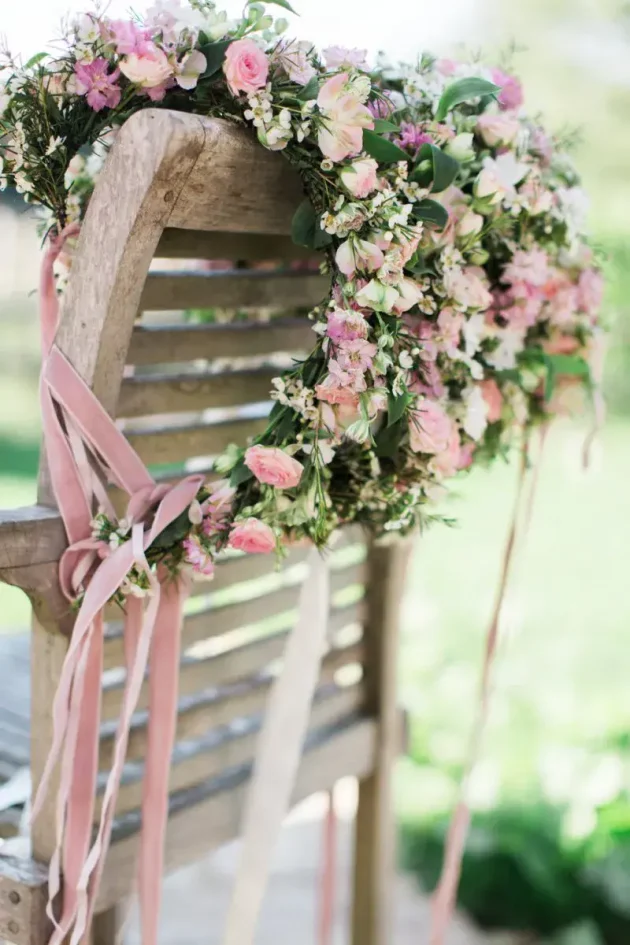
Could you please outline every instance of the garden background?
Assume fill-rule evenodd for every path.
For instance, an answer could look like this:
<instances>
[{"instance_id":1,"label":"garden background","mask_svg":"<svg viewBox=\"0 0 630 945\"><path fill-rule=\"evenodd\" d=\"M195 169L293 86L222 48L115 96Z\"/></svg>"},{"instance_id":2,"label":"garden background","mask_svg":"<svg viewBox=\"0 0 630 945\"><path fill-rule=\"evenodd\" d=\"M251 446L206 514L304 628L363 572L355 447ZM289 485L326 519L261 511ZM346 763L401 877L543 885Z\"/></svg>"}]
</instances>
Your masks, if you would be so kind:
<instances>
[{"instance_id":1,"label":"garden background","mask_svg":"<svg viewBox=\"0 0 630 945\"><path fill-rule=\"evenodd\" d=\"M611 330L606 382L609 417L589 471L580 466L585 424L561 420L553 429L545 451L534 517L508 602L490 722L472 792L478 817L464 874L462 902L485 925L525 927L569 945L630 942L630 650L626 638L630 625L630 488L630 236L630 7L613 0L455 0L441 5L425 0L390 0L387 4L356 0L295 0L303 16L292 20L291 33L323 43L365 46L408 59L421 49L455 53L460 40L491 55L515 45L513 64L525 82L527 102L556 130L576 130L575 157L592 200L591 229L608 277L606 311ZM476 473L456 486L445 510L458 521L455 528L436 527L417 542L406 600L400 673L402 698L411 711L411 756L399 765L397 791L405 860L426 880L434 879L443 817L453 799L465 752L484 635L496 583L515 484L515 466ZM36 390L39 360L35 305L38 247L33 222L16 196L5 192L0 203L0 508L33 502L39 445L39 415ZM13 49L28 55L42 47L68 3L63 0L29 0L2 13L2 26ZM0 585L0 633L26 628L29 608L20 593ZM121 0L109 9L127 7Z\"/></svg>"}]
</instances>

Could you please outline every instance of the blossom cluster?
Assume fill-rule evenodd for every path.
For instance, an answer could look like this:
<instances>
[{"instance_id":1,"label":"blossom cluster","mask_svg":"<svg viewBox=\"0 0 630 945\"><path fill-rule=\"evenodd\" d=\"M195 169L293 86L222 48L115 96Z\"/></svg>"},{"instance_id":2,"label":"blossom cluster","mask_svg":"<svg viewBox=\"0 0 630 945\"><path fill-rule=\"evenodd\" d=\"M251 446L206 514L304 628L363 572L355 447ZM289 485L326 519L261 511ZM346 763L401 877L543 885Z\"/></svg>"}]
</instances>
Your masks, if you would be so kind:
<instances>
[{"instance_id":1,"label":"blossom cluster","mask_svg":"<svg viewBox=\"0 0 630 945\"><path fill-rule=\"evenodd\" d=\"M407 531L422 522L447 481L461 471L504 454L527 428L566 408L566 390L592 389L601 359L601 275L583 234L586 200L570 158L525 109L521 85L514 75L484 65L424 56L412 66L367 65L365 51L331 46L320 54L309 42L286 39L286 20L273 20L258 3L248 3L243 17L231 21L208 0L158 0L145 17L121 21L97 13L81 16L71 27L64 53L20 67L8 57L0 77L1 177L47 209L57 227L83 217L94 177L118 126L137 109L158 104L238 121L250 127L264 148L281 152L300 172L307 197L294 218L293 239L322 253L322 267L331 277L331 293L313 311L314 349L306 360L275 380L268 428L245 449L232 447L217 461L217 470L229 478L219 519L212 510L215 492L207 494L171 556L201 575L211 575L215 553L227 544L249 551L268 551L286 540L307 537L322 545L339 524L358 520L376 532ZM126 538L117 524L100 518L97 525L107 542Z\"/></svg>"}]
</instances>

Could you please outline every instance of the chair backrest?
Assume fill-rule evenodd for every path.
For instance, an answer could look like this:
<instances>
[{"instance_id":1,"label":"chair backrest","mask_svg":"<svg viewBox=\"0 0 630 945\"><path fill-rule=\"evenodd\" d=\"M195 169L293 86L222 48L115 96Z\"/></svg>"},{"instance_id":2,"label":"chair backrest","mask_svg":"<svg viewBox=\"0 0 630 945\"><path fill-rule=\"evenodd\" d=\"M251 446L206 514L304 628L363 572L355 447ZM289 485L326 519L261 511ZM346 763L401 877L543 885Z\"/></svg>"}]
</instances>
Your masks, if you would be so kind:
<instances>
[{"instance_id":1,"label":"chair backrest","mask_svg":"<svg viewBox=\"0 0 630 945\"><path fill-rule=\"evenodd\" d=\"M304 313L326 295L328 283L315 267L290 265L310 258L289 240L291 217L301 198L301 185L287 162L257 145L246 131L223 121L151 109L135 115L120 132L97 185L84 222L56 341L159 479L177 477L186 470L208 470L215 455L264 427L271 381L283 364L311 347L313 337ZM223 560L212 583L197 585L188 605L183 631L177 742L171 773L171 802L166 845L167 869L186 863L238 834L240 811L268 689L279 666L288 629L294 621L305 550L292 550L279 572L268 557L240 556ZM385 842L386 779L398 739L394 701L395 627L402 569L393 550L370 548L357 528L347 528L331 553L331 640L323 664L295 799L328 787L345 774L374 779L363 803L366 839L362 866L365 894L357 906L365 923L381 904L371 902ZM21 553L5 564L4 578L27 589L34 604L32 715L32 768L37 783L50 742L52 701L72 622L55 586L55 564L64 541L56 514L40 507L13 532ZM146 696L143 692L131 736L112 843L97 908L106 909L129 893L136 861L143 758L146 746ZM100 769L104 775L109 765L124 676L124 648L117 611L112 608L106 630ZM216 308L247 311L247 321L201 324L183 321L181 310ZM54 846L52 804L34 826L33 847L36 858L48 860ZM44 468L40 485L40 506L53 505ZM215 271L204 260L231 260L231 268ZM276 260L278 265L263 269L246 268L257 260Z\"/></svg>"}]
</instances>

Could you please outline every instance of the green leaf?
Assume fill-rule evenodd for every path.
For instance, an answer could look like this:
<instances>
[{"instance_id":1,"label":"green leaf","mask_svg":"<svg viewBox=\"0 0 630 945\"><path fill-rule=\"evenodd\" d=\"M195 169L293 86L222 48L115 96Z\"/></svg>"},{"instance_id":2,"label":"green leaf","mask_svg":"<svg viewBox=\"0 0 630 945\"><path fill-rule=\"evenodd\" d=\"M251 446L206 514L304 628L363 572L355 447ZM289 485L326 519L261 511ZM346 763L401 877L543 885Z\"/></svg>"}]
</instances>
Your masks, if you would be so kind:
<instances>
[{"instance_id":1,"label":"green leaf","mask_svg":"<svg viewBox=\"0 0 630 945\"><path fill-rule=\"evenodd\" d=\"M388 396L388 417L387 426L389 427L401 420L405 413L408 407L414 401L414 395L406 391L396 397L390 392Z\"/></svg>"},{"instance_id":2,"label":"green leaf","mask_svg":"<svg viewBox=\"0 0 630 945\"><path fill-rule=\"evenodd\" d=\"M200 47L200 50L206 58L206 68L200 78L203 79L208 78L216 74L221 69L225 56L225 52L233 40L223 40L218 42L207 44Z\"/></svg>"},{"instance_id":3,"label":"green leaf","mask_svg":"<svg viewBox=\"0 0 630 945\"><path fill-rule=\"evenodd\" d=\"M27 62L24 67L25 70L32 68L48 56L48 53L44 52L40 52L32 56Z\"/></svg>"},{"instance_id":4,"label":"green leaf","mask_svg":"<svg viewBox=\"0 0 630 945\"><path fill-rule=\"evenodd\" d=\"M494 96L500 91L500 87L482 78L471 76L456 81L447 87L441 96L435 116L437 121L442 121L456 105L487 95Z\"/></svg>"},{"instance_id":5,"label":"green leaf","mask_svg":"<svg viewBox=\"0 0 630 945\"><path fill-rule=\"evenodd\" d=\"M546 356L546 362L558 374L568 376L575 376L590 377L590 369L588 363L580 356L564 354L553 354Z\"/></svg>"},{"instance_id":6,"label":"green leaf","mask_svg":"<svg viewBox=\"0 0 630 945\"><path fill-rule=\"evenodd\" d=\"M395 144L381 137L373 131L364 128L363 135L363 149L380 163L391 163L401 161L409 161L409 156L400 148Z\"/></svg>"},{"instance_id":7,"label":"green leaf","mask_svg":"<svg viewBox=\"0 0 630 945\"><path fill-rule=\"evenodd\" d=\"M383 458L394 458L398 452L403 435L405 431L405 425L401 419L392 424L382 428L377 434L375 438L375 450L378 457Z\"/></svg>"},{"instance_id":8,"label":"green leaf","mask_svg":"<svg viewBox=\"0 0 630 945\"><path fill-rule=\"evenodd\" d=\"M230 486L236 487L248 481L253 478L253 473L242 461L234 467L230 476Z\"/></svg>"},{"instance_id":9,"label":"green leaf","mask_svg":"<svg viewBox=\"0 0 630 945\"><path fill-rule=\"evenodd\" d=\"M430 178L433 193L440 193L447 189L454 181L460 169L459 162L436 146L430 143L426 143L420 148L417 158L417 162L430 161L432 169ZM424 178L424 170L412 173L412 180L417 180L420 184L425 182L419 178Z\"/></svg>"},{"instance_id":10,"label":"green leaf","mask_svg":"<svg viewBox=\"0 0 630 945\"><path fill-rule=\"evenodd\" d=\"M278 6L291 12L298 15L291 5L285 0L263 0L265 3ZM250 2L255 2L255 0L248 0L248 6Z\"/></svg>"},{"instance_id":11,"label":"green leaf","mask_svg":"<svg viewBox=\"0 0 630 945\"><path fill-rule=\"evenodd\" d=\"M399 125L391 121L380 118L374 119L374 133L381 134L393 132L397 132L400 130Z\"/></svg>"},{"instance_id":12,"label":"green leaf","mask_svg":"<svg viewBox=\"0 0 630 945\"><path fill-rule=\"evenodd\" d=\"M419 276L426 275L424 274L434 275L434 269L428 266L422 254L418 251L416 251L407 264L404 266L405 270Z\"/></svg>"},{"instance_id":13,"label":"green leaf","mask_svg":"<svg viewBox=\"0 0 630 945\"><path fill-rule=\"evenodd\" d=\"M319 91L319 81L317 76L313 76L305 86L296 94L296 98L301 101L307 101L316 99Z\"/></svg>"},{"instance_id":14,"label":"green leaf","mask_svg":"<svg viewBox=\"0 0 630 945\"><path fill-rule=\"evenodd\" d=\"M292 239L295 244L313 249L320 249L330 244L332 240L331 236L321 229L319 217L308 197L301 202L294 214L292 222Z\"/></svg>"},{"instance_id":15,"label":"green leaf","mask_svg":"<svg viewBox=\"0 0 630 945\"><path fill-rule=\"evenodd\" d=\"M440 228L444 227L448 221L448 213L442 204L428 198L420 201L414 205L414 216L419 220L433 224Z\"/></svg>"}]
</instances>

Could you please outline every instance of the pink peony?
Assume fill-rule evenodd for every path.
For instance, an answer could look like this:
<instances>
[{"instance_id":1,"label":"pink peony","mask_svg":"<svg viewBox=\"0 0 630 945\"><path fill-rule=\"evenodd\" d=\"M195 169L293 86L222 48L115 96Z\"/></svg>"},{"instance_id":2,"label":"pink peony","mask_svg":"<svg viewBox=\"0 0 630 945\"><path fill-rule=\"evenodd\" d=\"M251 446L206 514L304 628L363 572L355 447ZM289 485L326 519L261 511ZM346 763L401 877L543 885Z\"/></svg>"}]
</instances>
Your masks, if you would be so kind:
<instances>
[{"instance_id":1,"label":"pink peony","mask_svg":"<svg viewBox=\"0 0 630 945\"><path fill-rule=\"evenodd\" d=\"M353 196L362 199L368 196L377 188L378 180L377 176L378 164L373 158L368 157L364 157L354 161L342 169L339 175L344 186Z\"/></svg>"},{"instance_id":2,"label":"pink peony","mask_svg":"<svg viewBox=\"0 0 630 945\"><path fill-rule=\"evenodd\" d=\"M242 39L231 43L227 49L223 66L223 70L232 94L236 96L241 92L250 94L265 87L268 78L269 64L267 56L252 39Z\"/></svg>"},{"instance_id":3,"label":"pink peony","mask_svg":"<svg viewBox=\"0 0 630 945\"><path fill-rule=\"evenodd\" d=\"M117 83L121 70L116 69L113 73L108 74L108 61L104 58L97 58L93 62L85 64L76 62L74 71L76 91L78 95L85 95L88 103L96 113L104 108L116 108L120 102L121 96L121 90Z\"/></svg>"},{"instance_id":4,"label":"pink peony","mask_svg":"<svg viewBox=\"0 0 630 945\"><path fill-rule=\"evenodd\" d=\"M452 432L452 421L443 408L437 401L426 399L419 402L416 408L411 414L409 422L410 445L413 452L432 454L442 453L447 449Z\"/></svg>"},{"instance_id":5,"label":"pink peony","mask_svg":"<svg viewBox=\"0 0 630 945\"><path fill-rule=\"evenodd\" d=\"M330 46L323 50L323 54L325 59L327 68L331 71L341 69L367 69L367 50L355 48L351 49L339 46Z\"/></svg>"},{"instance_id":6,"label":"pink peony","mask_svg":"<svg viewBox=\"0 0 630 945\"><path fill-rule=\"evenodd\" d=\"M163 89L167 81L173 77L173 68L169 62L163 50L151 43L146 43L140 53L132 53L120 61L120 70L128 78L130 82L146 90Z\"/></svg>"},{"instance_id":7,"label":"pink peony","mask_svg":"<svg viewBox=\"0 0 630 945\"><path fill-rule=\"evenodd\" d=\"M502 411L503 397L497 382L491 377L480 382L481 391L487 408L486 416L489 423L494 423L500 419Z\"/></svg>"},{"instance_id":8,"label":"pink peony","mask_svg":"<svg viewBox=\"0 0 630 945\"><path fill-rule=\"evenodd\" d=\"M276 549L276 538L274 532L267 524L256 518L251 517L234 524L231 528L229 547L249 553L270 553Z\"/></svg>"},{"instance_id":9,"label":"pink peony","mask_svg":"<svg viewBox=\"0 0 630 945\"><path fill-rule=\"evenodd\" d=\"M502 89L498 97L499 103L504 110L517 109L522 105L524 100L522 88L520 81L515 77L497 68L492 70L492 81Z\"/></svg>"},{"instance_id":10,"label":"pink peony","mask_svg":"<svg viewBox=\"0 0 630 945\"><path fill-rule=\"evenodd\" d=\"M476 129L485 143L491 147L511 145L515 141L520 129L520 124L517 118L510 116L506 113L498 114L487 113L480 116L477 121Z\"/></svg>"},{"instance_id":11,"label":"pink peony","mask_svg":"<svg viewBox=\"0 0 630 945\"><path fill-rule=\"evenodd\" d=\"M586 269L580 275L578 285L578 297L580 309L590 316L594 316L597 314L602 302L604 285L602 275L598 270L592 269Z\"/></svg>"},{"instance_id":12,"label":"pink peony","mask_svg":"<svg viewBox=\"0 0 630 945\"><path fill-rule=\"evenodd\" d=\"M279 448L273 448L256 445L246 449L244 459L245 465L251 470L258 481L282 489L294 488L299 484L303 470L303 465Z\"/></svg>"}]
</instances>

